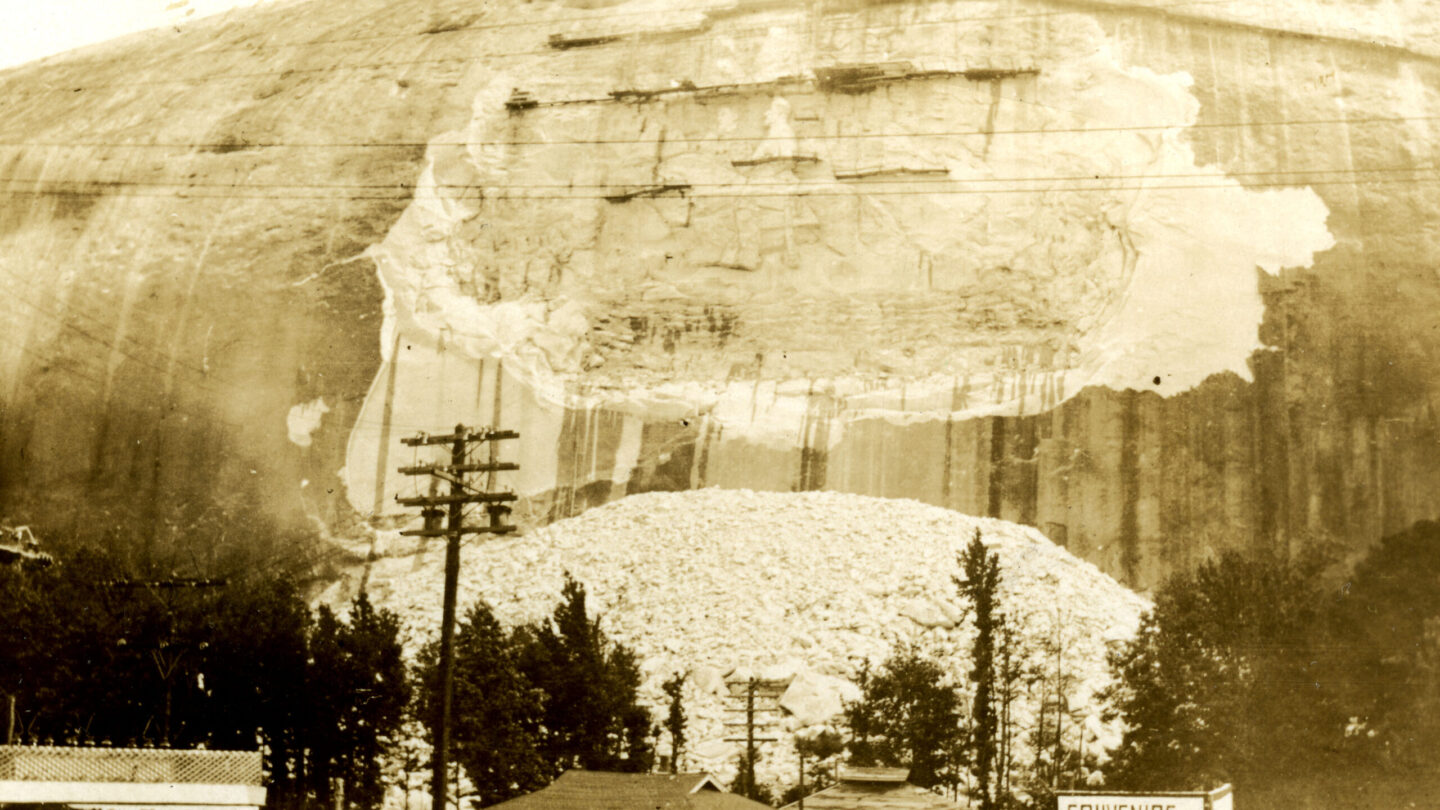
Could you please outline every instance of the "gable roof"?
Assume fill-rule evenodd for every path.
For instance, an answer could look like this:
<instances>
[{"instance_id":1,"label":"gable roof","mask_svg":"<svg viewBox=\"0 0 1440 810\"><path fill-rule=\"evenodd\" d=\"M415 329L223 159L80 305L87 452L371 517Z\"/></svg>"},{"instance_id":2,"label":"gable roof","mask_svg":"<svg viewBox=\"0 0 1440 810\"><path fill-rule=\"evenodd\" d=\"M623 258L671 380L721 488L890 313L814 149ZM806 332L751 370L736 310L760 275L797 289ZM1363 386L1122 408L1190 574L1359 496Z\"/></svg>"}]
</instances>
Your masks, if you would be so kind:
<instances>
[{"instance_id":1,"label":"gable roof","mask_svg":"<svg viewBox=\"0 0 1440 810\"><path fill-rule=\"evenodd\" d=\"M851 772L848 768L839 783L805 797L803 801L805 810L963 810L963 805L903 780L895 781L892 774L861 773L858 779L846 779ZM798 802L786 806L781 810L798 810Z\"/></svg>"},{"instance_id":2,"label":"gable roof","mask_svg":"<svg viewBox=\"0 0 1440 810\"><path fill-rule=\"evenodd\" d=\"M505 810L757 810L767 807L737 795L725 793L709 774L700 773L678 774L634 774L577 770L570 770L561 775L554 783L536 792L494 805Z\"/></svg>"},{"instance_id":3,"label":"gable roof","mask_svg":"<svg viewBox=\"0 0 1440 810\"><path fill-rule=\"evenodd\" d=\"M705 791L699 791L687 797L690 807L694 810L770 810L769 806L749 799L739 794L727 792Z\"/></svg>"},{"instance_id":4,"label":"gable roof","mask_svg":"<svg viewBox=\"0 0 1440 810\"><path fill-rule=\"evenodd\" d=\"M840 768L838 782L876 782L899 783L907 782L910 772L908 768L876 767L856 767L845 765Z\"/></svg>"}]
</instances>

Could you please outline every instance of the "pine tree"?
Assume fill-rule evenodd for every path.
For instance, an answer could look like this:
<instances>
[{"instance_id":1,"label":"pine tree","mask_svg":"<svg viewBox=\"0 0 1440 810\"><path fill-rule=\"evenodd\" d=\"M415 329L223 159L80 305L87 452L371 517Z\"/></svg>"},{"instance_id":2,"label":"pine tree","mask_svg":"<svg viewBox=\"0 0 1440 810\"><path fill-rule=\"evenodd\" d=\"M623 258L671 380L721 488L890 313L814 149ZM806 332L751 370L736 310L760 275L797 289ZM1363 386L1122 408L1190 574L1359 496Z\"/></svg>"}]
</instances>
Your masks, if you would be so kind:
<instances>
[{"instance_id":1,"label":"pine tree","mask_svg":"<svg viewBox=\"0 0 1440 810\"><path fill-rule=\"evenodd\" d=\"M300 803L308 792L306 752L311 746L307 682L307 639L312 623L311 614L293 584L280 577L257 576L234 580L223 592L212 616L212 636L205 653L204 676L205 710L211 720L210 746L223 749L254 750L258 738L266 755L271 805L282 806Z\"/></svg>"},{"instance_id":2,"label":"pine tree","mask_svg":"<svg viewBox=\"0 0 1440 810\"><path fill-rule=\"evenodd\" d=\"M845 724L850 733L850 737L846 744L849 763L856 767L871 767L877 765L879 760L875 744L871 737L879 733L878 728L877 707L863 696L872 692L871 664L868 659L862 662L855 681L863 697L856 702L846 702L843 707L843 713Z\"/></svg>"},{"instance_id":3,"label":"pine tree","mask_svg":"<svg viewBox=\"0 0 1440 810\"><path fill-rule=\"evenodd\" d=\"M1323 623L1321 600L1304 573L1284 561L1246 558L1232 553L1168 580L1157 595L1154 609L1144 617L1138 636L1111 658L1116 684L1108 698L1123 717L1127 728L1107 783L1134 789L1208 789L1227 781L1274 778L1314 755L1317 746L1339 738L1340 728L1327 647L1316 643Z\"/></svg>"},{"instance_id":4,"label":"pine tree","mask_svg":"<svg viewBox=\"0 0 1440 810\"><path fill-rule=\"evenodd\" d=\"M1434 586L1440 579L1440 523L1422 520L1404 531L1384 538L1358 565L1343 589L1335 611L1338 646L1347 651L1347 665L1342 672L1355 742L1379 750L1397 766L1429 767L1434 751L1440 750L1440 590Z\"/></svg>"},{"instance_id":5,"label":"pine tree","mask_svg":"<svg viewBox=\"0 0 1440 810\"><path fill-rule=\"evenodd\" d=\"M912 647L897 647L876 673L865 672L861 685L862 695L860 701L846 706L846 716L852 725L851 763L858 765L879 765L910 768L910 781L925 788L942 784L952 744L959 732L959 699L954 689L945 683L945 673L937 663L923 657Z\"/></svg>"},{"instance_id":6,"label":"pine tree","mask_svg":"<svg viewBox=\"0 0 1440 810\"><path fill-rule=\"evenodd\" d=\"M641 677L635 654L622 645L609 641L597 618L589 618L584 587L567 573L561 601L549 622L533 628L521 628L518 643L521 648L520 668L529 681L546 695L544 731L539 748L556 775L574 766L594 770L646 772L653 766L652 725L648 710L637 703Z\"/></svg>"},{"instance_id":7,"label":"pine tree","mask_svg":"<svg viewBox=\"0 0 1440 810\"><path fill-rule=\"evenodd\" d=\"M384 791L381 770L381 760L390 741L399 730L411 694L399 636L399 618L391 611L376 611L363 591L352 604L348 621L340 627L339 640L342 657L339 670L330 674L339 693L339 727L343 733L339 775L346 781L346 803L365 808L380 807ZM322 670L316 674L325 679L328 674Z\"/></svg>"},{"instance_id":8,"label":"pine tree","mask_svg":"<svg viewBox=\"0 0 1440 810\"><path fill-rule=\"evenodd\" d=\"M827 728L813 734L796 734L794 741L802 779L781 797L782 806L792 803L803 797L830 786L835 780L828 764L845 750L845 743L840 734Z\"/></svg>"},{"instance_id":9,"label":"pine tree","mask_svg":"<svg viewBox=\"0 0 1440 810\"><path fill-rule=\"evenodd\" d=\"M484 807L542 787L556 776L540 754L541 728L544 718L544 695L520 672L517 644L498 622L488 604L479 599L457 628L455 640L456 658L453 703L453 753L478 793L478 805ZM431 642L422 652L419 665L423 699L419 712L433 740L439 713L438 643Z\"/></svg>"},{"instance_id":10,"label":"pine tree","mask_svg":"<svg viewBox=\"0 0 1440 810\"><path fill-rule=\"evenodd\" d=\"M307 786L321 806L333 806L333 794L336 780L341 779L346 768L345 700L352 686L352 674L346 664L343 647L341 622L327 606L321 605L309 638L305 688L307 694L307 720L304 737L308 752L306 772Z\"/></svg>"},{"instance_id":11,"label":"pine tree","mask_svg":"<svg viewBox=\"0 0 1440 810\"><path fill-rule=\"evenodd\" d=\"M653 765L652 726L648 710L638 704L640 669L632 652L609 640L588 613L584 587L567 575L562 599L548 623L521 626L507 633L483 599L475 604L457 629L453 726L454 755L480 794L477 803L484 806L541 788L569 768L647 773ZM419 715L433 736L439 709L438 643L431 642L421 654Z\"/></svg>"},{"instance_id":12,"label":"pine tree","mask_svg":"<svg viewBox=\"0 0 1440 810\"><path fill-rule=\"evenodd\" d=\"M670 773L676 773L680 771L686 738L685 732L686 720L682 700L684 683L686 679L686 673L676 673L662 684L662 690L668 698L667 714L665 722L665 727L670 737L672 750L670 764Z\"/></svg>"},{"instance_id":13,"label":"pine tree","mask_svg":"<svg viewBox=\"0 0 1440 810\"><path fill-rule=\"evenodd\" d=\"M971 602L976 630L976 637L971 650L972 667L970 675L975 690L971 715L971 771L975 779L971 800L978 803L982 810L992 810L1000 804L999 768L1000 742L999 717L996 704L996 644L1002 620L996 602L1000 576L998 557L987 552L977 529L971 542L959 559L963 575L954 580L962 596Z\"/></svg>"}]
</instances>

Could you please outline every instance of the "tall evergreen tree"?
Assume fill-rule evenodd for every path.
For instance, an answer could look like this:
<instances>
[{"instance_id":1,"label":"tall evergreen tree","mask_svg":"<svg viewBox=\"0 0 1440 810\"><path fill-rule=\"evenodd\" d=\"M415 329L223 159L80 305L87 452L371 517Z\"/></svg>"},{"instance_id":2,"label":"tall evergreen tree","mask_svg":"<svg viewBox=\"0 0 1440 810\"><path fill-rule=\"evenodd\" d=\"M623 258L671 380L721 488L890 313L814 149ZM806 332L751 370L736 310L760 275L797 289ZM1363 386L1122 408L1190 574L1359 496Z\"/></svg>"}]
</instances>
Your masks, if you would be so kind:
<instances>
[{"instance_id":1,"label":"tall evergreen tree","mask_svg":"<svg viewBox=\"0 0 1440 810\"><path fill-rule=\"evenodd\" d=\"M1358 740L1382 752L1393 766L1427 767L1440 747L1440 590L1435 587L1440 578L1440 523L1423 520L1404 531L1383 539L1359 564L1342 589L1336 610L1338 642L1351 660L1343 672L1348 702Z\"/></svg>"},{"instance_id":2,"label":"tall evergreen tree","mask_svg":"<svg viewBox=\"0 0 1440 810\"><path fill-rule=\"evenodd\" d=\"M307 751L311 747L308 696L306 688L309 634L312 624L311 614L293 583L282 577L256 575L232 581L225 589L210 619L212 635L206 647L204 680L205 710L211 721L210 746L223 749L254 750L258 745L266 754L266 766L269 777L269 804L273 807L297 807L304 803L309 792Z\"/></svg>"},{"instance_id":3,"label":"tall evergreen tree","mask_svg":"<svg viewBox=\"0 0 1440 810\"><path fill-rule=\"evenodd\" d=\"M685 732L686 720L682 698L686 674L682 672L674 675L662 684L662 690L668 698L667 713L664 726L670 737L672 751L670 763L670 773L677 773L680 769L686 738Z\"/></svg>"},{"instance_id":4,"label":"tall evergreen tree","mask_svg":"<svg viewBox=\"0 0 1440 810\"><path fill-rule=\"evenodd\" d=\"M897 647L876 673L866 673L861 686L862 699L846 706L845 713L853 733L857 725L864 729L863 734L855 733L850 746L852 763L910 768L910 781L925 788L943 784L953 742L959 733L960 709L957 692L945 682L945 673L937 663L923 657L912 647Z\"/></svg>"},{"instance_id":5,"label":"tall evergreen tree","mask_svg":"<svg viewBox=\"0 0 1440 810\"><path fill-rule=\"evenodd\" d=\"M556 775L540 753L545 695L519 670L519 651L513 638L503 629L487 603L479 599L456 630L453 730L454 755L478 793L477 804L484 807L542 787ZM439 713L438 643L431 642L420 655L420 674L424 698L419 712L433 738Z\"/></svg>"},{"instance_id":6,"label":"tall evergreen tree","mask_svg":"<svg viewBox=\"0 0 1440 810\"><path fill-rule=\"evenodd\" d=\"M856 767L873 767L879 763L879 755L877 751L875 737L881 734L876 705L863 698L873 690L871 664L868 659L862 662L855 681L862 695L859 701L844 703L843 714L846 728L849 732L846 748L849 763Z\"/></svg>"},{"instance_id":7,"label":"tall evergreen tree","mask_svg":"<svg viewBox=\"0 0 1440 810\"><path fill-rule=\"evenodd\" d=\"M153 581L138 577L109 554L80 546L48 569L31 571L0 566L0 655L11 666L0 668L0 690L16 697L17 735L32 742L192 745L264 752L271 807L296 807L328 796L330 776L345 777L351 803L373 808L380 801L379 759L407 697L396 617L358 600L346 624L324 609L315 623L291 576L266 569L244 572L214 586L176 588L163 578Z\"/></svg>"},{"instance_id":8,"label":"tall evergreen tree","mask_svg":"<svg viewBox=\"0 0 1440 810\"><path fill-rule=\"evenodd\" d=\"M561 600L548 622L506 632L483 601L475 605L457 630L454 717L455 756L477 788L481 807L544 786L565 770L578 767L593 770L646 772L653 766L652 727L649 712L637 702L641 674L634 655L622 645L610 641L588 612L584 587L568 576ZM439 701L438 644L431 643L421 655L421 716L433 735Z\"/></svg>"},{"instance_id":9,"label":"tall evergreen tree","mask_svg":"<svg viewBox=\"0 0 1440 810\"><path fill-rule=\"evenodd\" d=\"M584 587L567 573L561 601L548 624L520 629L521 671L546 696L544 730L541 740L541 752L556 774L573 767L595 770L646 772L653 766L652 725L649 713L637 700L641 677L636 657L629 649L608 639L597 618L589 617Z\"/></svg>"},{"instance_id":10,"label":"tall evergreen tree","mask_svg":"<svg viewBox=\"0 0 1440 810\"><path fill-rule=\"evenodd\" d=\"M343 780L345 804L366 808L378 807L384 795L380 763L389 739L398 731L409 696L409 687L399 639L399 619L393 612L376 610L362 592L352 604L348 621L339 620L327 607L321 606L311 639L307 682L310 716L306 734L310 752L310 784L321 804L332 803L331 780Z\"/></svg>"},{"instance_id":11,"label":"tall evergreen tree","mask_svg":"<svg viewBox=\"0 0 1440 810\"><path fill-rule=\"evenodd\" d=\"M308 694L305 738L308 755L306 781L321 806L332 806L335 783L347 769L347 756L344 701L353 685L353 673L348 666L343 647L341 622L327 606L321 605L309 639L305 689Z\"/></svg>"},{"instance_id":12,"label":"tall evergreen tree","mask_svg":"<svg viewBox=\"0 0 1440 810\"><path fill-rule=\"evenodd\" d=\"M1000 577L998 557L987 552L977 529L971 542L960 556L959 562L963 575L954 579L961 595L971 603L976 630L976 637L971 650L972 667L970 675L975 690L971 715L971 771L975 780L971 795L972 802L978 802L982 810L993 810L1000 802L998 781L1000 745L999 717L996 705L996 644L1002 620L996 600Z\"/></svg>"},{"instance_id":13,"label":"tall evergreen tree","mask_svg":"<svg viewBox=\"0 0 1440 810\"><path fill-rule=\"evenodd\" d=\"M1128 727L1108 778L1110 784L1137 789L1209 789L1222 782L1282 778L1305 763L1320 747L1340 739L1340 716L1334 698L1334 669L1318 631L1323 625L1322 601L1306 574L1285 561L1247 558L1232 553L1169 580L1158 593L1154 608L1143 620L1138 636L1111 658L1117 682L1109 697Z\"/></svg>"}]
</instances>

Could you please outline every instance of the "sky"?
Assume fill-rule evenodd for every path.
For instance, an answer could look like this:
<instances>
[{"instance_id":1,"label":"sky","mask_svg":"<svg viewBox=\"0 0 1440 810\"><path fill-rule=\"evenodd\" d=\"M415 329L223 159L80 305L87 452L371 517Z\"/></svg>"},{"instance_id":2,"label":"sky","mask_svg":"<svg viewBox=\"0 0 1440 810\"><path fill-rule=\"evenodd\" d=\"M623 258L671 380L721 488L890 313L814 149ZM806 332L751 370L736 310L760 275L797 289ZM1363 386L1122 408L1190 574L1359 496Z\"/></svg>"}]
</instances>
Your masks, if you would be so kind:
<instances>
[{"instance_id":1,"label":"sky","mask_svg":"<svg viewBox=\"0 0 1440 810\"><path fill-rule=\"evenodd\" d=\"M89 44L103 41L136 31L168 25L176 25L224 11L232 7L253 5L267 0L0 0L0 68L8 67Z\"/></svg>"}]
</instances>

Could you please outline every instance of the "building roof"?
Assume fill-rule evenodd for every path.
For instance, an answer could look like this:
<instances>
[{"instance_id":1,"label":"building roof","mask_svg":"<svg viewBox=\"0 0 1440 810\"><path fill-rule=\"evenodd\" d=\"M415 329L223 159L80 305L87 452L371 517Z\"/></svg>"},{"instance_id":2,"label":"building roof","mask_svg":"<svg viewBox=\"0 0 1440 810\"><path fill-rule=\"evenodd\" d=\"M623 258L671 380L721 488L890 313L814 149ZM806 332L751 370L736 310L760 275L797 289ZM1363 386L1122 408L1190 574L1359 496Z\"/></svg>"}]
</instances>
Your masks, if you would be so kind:
<instances>
[{"instance_id":1,"label":"building roof","mask_svg":"<svg viewBox=\"0 0 1440 810\"><path fill-rule=\"evenodd\" d=\"M805 810L963 810L963 805L908 782L908 771L904 769L882 768L844 768L840 775L840 781L835 785L807 796L803 800ZM797 810L800 803L796 801L781 810Z\"/></svg>"},{"instance_id":2,"label":"building roof","mask_svg":"<svg viewBox=\"0 0 1440 810\"><path fill-rule=\"evenodd\" d=\"M749 799L739 794L727 792L713 791L700 791L687 796L690 807L694 810L769 810L769 806Z\"/></svg>"},{"instance_id":3,"label":"building roof","mask_svg":"<svg viewBox=\"0 0 1440 810\"><path fill-rule=\"evenodd\" d=\"M872 782L903 783L908 781L909 773L909 768L869 767L854 767L846 765L841 767L839 775L839 781L846 782Z\"/></svg>"},{"instance_id":4,"label":"building roof","mask_svg":"<svg viewBox=\"0 0 1440 810\"><path fill-rule=\"evenodd\" d=\"M766 806L733 794L725 793L709 775L702 773L678 774L633 774L577 770L570 770L561 775L554 783L536 792L495 805L506 810L760 810Z\"/></svg>"}]
</instances>

